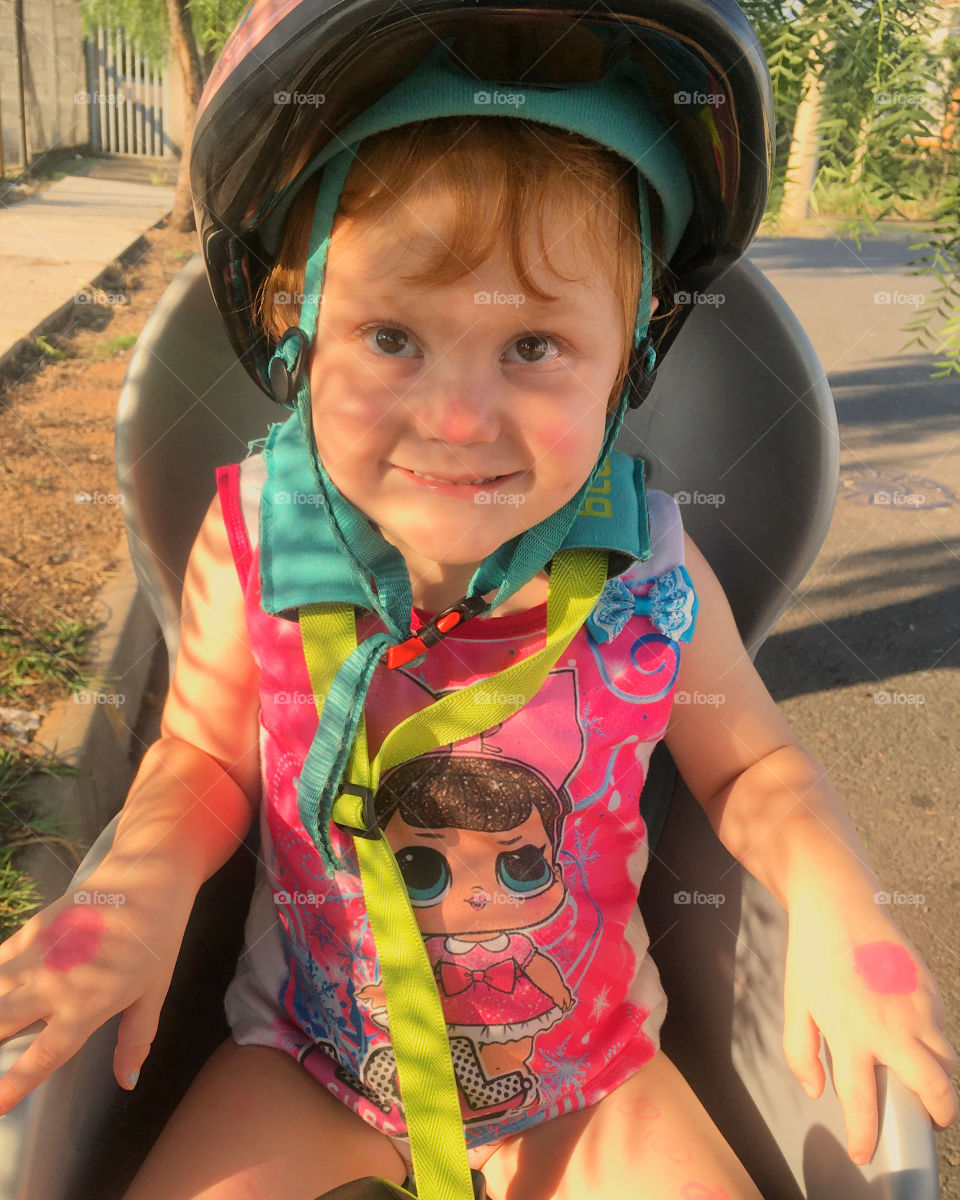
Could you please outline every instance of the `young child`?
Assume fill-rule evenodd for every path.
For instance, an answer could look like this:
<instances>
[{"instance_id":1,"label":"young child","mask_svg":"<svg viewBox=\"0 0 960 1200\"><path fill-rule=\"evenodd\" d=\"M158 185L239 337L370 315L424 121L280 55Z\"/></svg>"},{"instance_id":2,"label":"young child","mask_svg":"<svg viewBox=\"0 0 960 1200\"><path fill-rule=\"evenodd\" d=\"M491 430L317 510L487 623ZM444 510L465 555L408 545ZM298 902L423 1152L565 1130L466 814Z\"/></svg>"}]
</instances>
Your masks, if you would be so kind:
<instances>
[{"instance_id":1,"label":"young child","mask_svg":"<svg viewBox=\"0 0 960 1200\"><path fill-rule=\"evenodd\" d=\"M896 1070L940 1126L957 1113L942 1004L933 978L874 896L881 886L822 769L791 733L745 653L723 592L665 493L647 494L651 551L618 575L635 609L620 629L580 629L532 701L495 727L406 763L381 779L376 808L407 885L444 1000L472 1167L482 1167L494 1200L633 1196L690 1200L757 1200L758 1191L658 1042L666 1004L635 898L649 853L637 801L653 746L662 738L723 843L789 910L784 1052L810 1096L824 1089L818 1035L828 1042L853 1161L867 1162L877 1141L876 1062ZM184 585L180 650L158 742L148 752L124 807L113 847L84 887L126 896L122 909L78 907L65 895L0 948L0 1037L43 1019L46 1027L0 1083L0 1111L6 1111L68 1057L111 1014L123 1012L114 1064L117 1081L132 1088L149 1049L195 893L258 820L262 846L244 953L226 999L232 1035L207 1062L127 1193L127 1200L305 1200L364 1175L404 1181L410 1162L383 1009L383 992L348 833L330 828L337 870L326 871L298 809L298 782L318 725L298 624L265 607L261 506L269 468L260 454L225 470L192 552ZM403 558L412 590L415 629L463 597L483 560L569 503L592 480L627 371L642 286L636 184L617 155L587 138L501 116L415 122L367 138L347 177L327 254L320 314L309 358L310 426L319 459L336 489ZM472 618L410 665L377 668L365 701L370 756L399 721L446 693L491 676L542 646L549 578L541 569L492 612ZM262 322L275 340L299 319L317 188L304 186L293 203L261 301ZM651 193L654 316L672 309L670 274L657 257L668 215ZM321 518L316 500L278 491L308 531ZM722 687L724 706L670 706L674 690L709 693ZM357 611L358 643L385 628L375 612Z\"/></svg>"}]
</instances>

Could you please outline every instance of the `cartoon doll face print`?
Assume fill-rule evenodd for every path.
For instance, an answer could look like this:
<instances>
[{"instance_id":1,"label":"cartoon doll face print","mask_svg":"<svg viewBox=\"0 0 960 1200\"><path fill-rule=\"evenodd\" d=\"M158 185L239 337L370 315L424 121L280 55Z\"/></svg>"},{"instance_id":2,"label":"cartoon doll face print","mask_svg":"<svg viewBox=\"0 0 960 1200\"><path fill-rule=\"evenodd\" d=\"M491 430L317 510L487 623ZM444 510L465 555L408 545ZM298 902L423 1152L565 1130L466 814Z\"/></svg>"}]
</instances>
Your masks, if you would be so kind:
<instances>
[{"instance_id":1,"label":"cartoon doll face print","mask_svg":"<svg viewBox=\"0 0 960 1200\"><path fill-rule=\"evenodd\" d=\"M444 934L477 941L493 938L503 931L532 927L545 921L563 904L565 889L560 868L554 861L554 851L539 811L533 805L524 820L501 832L449 827L429 828L408 824L398 812L392 815L385 831L405 881L423 935Z\"/></svg>"}]
</instances>

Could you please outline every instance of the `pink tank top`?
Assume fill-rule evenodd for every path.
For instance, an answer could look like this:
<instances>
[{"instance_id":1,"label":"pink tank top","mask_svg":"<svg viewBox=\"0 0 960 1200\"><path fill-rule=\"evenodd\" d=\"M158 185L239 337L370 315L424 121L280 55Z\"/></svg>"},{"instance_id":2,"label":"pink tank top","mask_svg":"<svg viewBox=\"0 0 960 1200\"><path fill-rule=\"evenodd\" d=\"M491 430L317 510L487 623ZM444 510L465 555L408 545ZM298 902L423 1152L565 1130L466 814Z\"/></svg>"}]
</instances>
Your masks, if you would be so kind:
<instances>
[{"instance_id":1,"label":"pink tank top","mask_svg":"<svg viewBox=\"0 0 960 1200\"><path fill-rule=\"evenodd\" d=\"M391 812L384 828L402 870L434 970L446 1017L470 1148L600 1100L655 1054L666 1003L636 900L649 852L638 800L653 747L666 730L681 647L636 613L612 641L599 645L581 628L530 703L485 733L423 756L384 775L379 789ZM245 601L250 647L260 667L261 850L244 951L226 997L227 1018L237 1042L274 1045L297 1057L334 1095L389 1137L406 1134L378 966L350 837L333 828L333 843L345 866L328 878L297 810L297 778L318 723L297 622L266 614L261 607L257 541L263 458L255 456L218 472L219 495ZM443 694L494 674L544 645L546 605L525 612L474 619L429 650L415 669L377 668L366 703L366 723L371 756L394 725ZM646 594L654 580L683 562L682 527L676 502L660 491L647 495L653 556L619 577L636 595ZM359 639L384 627L369 613L358 620Z\"/></svg>"}]
</instances>

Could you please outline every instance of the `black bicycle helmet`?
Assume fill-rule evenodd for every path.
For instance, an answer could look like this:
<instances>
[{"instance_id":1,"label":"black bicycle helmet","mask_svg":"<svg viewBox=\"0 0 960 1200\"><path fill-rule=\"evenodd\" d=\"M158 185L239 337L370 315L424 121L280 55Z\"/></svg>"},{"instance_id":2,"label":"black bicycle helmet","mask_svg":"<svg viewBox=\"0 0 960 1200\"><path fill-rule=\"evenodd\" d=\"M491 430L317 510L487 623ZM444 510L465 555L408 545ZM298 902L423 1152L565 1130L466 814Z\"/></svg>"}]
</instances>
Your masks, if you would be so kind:
<instances>
[{"instance_id":1,"label":"black bicycle helmet","mask_svg":"<svg viewBox=\"0 0 960 1200\"><path fill-rule=\"evenodd\" d=\"M191 177L202 248L212 292L233 346L252 379L270 395L268 364L274 347L253 320L253 302L274 261L279 222L292 201L301 170L357 118L421 64L441 42L449 47L451 61L473 76L536 87L597 81L625 55L642 70L648 97L663 117L684 159L692 190L692 213L670 263L681 290L693 295L711 285L751 242L765 208L773 153L773 104L766 62L754 31L734 0L623 0L614 8L599 4L518 3L513 0L411 0L400 6L378 0L255 0L228 41L201 98L192 148ZM692 306L690 302L668 328L657 350L662 358Z\"/></svg>"}]
</instances>

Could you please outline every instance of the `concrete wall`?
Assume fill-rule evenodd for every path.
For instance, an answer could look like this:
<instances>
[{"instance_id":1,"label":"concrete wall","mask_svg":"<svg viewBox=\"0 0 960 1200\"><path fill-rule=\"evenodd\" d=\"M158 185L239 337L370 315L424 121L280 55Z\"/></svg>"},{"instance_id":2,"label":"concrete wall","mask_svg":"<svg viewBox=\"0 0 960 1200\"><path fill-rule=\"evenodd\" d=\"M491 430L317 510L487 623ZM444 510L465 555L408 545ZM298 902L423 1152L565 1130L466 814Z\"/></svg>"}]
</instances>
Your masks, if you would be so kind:
<instances>
[{"instance_id":1,"label":"concrete wall","mask_svg":"<svg viewBox=\"0 0 960 1200\"><path fill-rule=\"evenodd\" d=\"M29 151L34 161L45 150L90 146L90 104L86 102L88 87L82 23L78 0L23 0L27 67L24 83ZM18 103L14 9L12 0L0 4L0 128L2 132L4 161L8 172L19 165ZM175 60L168 65L163 99L166 153L179 153L183 137L182 82Z\"/></svg>"},{"instance_id":2,"label":"concrete wall","mask_svg":"<svg viewBox=\"0 0 960 1200\"><path fill-rule=\"evenodd\" d=\"M43 150L85 145L89 140L86 106L75 102L74 95L86 90L81 21L78 0L23 0L26 56L24 83L29 151L34 157ZM8 168L19 163L18 104L14 7L11 2L0 5L0 103L4 158Z\"/></svg>"}]
</instances>

